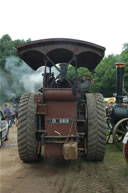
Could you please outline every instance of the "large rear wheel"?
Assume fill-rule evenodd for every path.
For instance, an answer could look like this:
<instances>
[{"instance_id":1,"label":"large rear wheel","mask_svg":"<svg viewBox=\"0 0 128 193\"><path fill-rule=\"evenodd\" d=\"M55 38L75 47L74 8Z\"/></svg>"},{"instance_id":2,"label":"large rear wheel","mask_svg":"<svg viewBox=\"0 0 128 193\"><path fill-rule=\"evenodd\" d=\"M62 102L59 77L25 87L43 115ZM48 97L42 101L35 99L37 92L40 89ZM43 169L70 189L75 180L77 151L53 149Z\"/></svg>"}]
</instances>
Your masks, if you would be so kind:
<instances>
[{"instance_id":1,"label":"large rear wheel","mask_svg":"<svg viewBox=\"0 0 128 193\"><path fill-rule=\"evenodd\" d=\"M118 148L122 151L123 147L123 146L122 142L125 135L128 131L128 118L123 118L125 119L122 119L116 123L116 124L113 129L113 138L114 142Z\"/></svg>"},{"instance_id":2,"label":"large rear wheel","mask_svg":"<svg viewBox=\"0 0 128 193\"><path fill-rule=\"evenodd\" d=\"M94 94L90 93L92 94L86 94L87 103L88 125L88 131L86 139L86 144L87 150L86 155L86 159L92 161L101 161L104 159L106 144L106 132L107 128L106 119L106 113L104 101L102 95L98 93Z\"/></svg>"},{"instance_id":3,"label":"large rear wheel","mask_svg":"<svg viewBox=\"0 0 128 193\"><path fill-rule=\"evenodd\" d=\"M17 135L18 141L18 149L20 158L25 162L29 162L34 161L39 159L38 149L38 143L36 139L36 121L35 117L36 113L36 105L34 102L34 95L32 94L26 94L22 96L21 97L19 106L18 121L18 137Z\"/></svg>"}]
</instances>

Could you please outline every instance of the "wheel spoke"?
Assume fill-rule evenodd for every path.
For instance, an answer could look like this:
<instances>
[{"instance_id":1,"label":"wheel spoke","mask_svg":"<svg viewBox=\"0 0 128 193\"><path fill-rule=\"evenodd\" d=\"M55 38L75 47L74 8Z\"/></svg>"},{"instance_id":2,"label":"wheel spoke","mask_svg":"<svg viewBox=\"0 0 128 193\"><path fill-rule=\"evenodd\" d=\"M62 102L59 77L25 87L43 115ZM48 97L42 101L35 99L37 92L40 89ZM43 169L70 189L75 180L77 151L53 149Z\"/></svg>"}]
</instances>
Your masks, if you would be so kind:
<instances>
[{"instance_id":1,"label":"wheel spoke","mask_svg":"<svg viewBox=\"0 0 128 193\"><path fill-rule=\"evenodd\" d=\"M122 142L122 140L124 136L120 136L116 135L116 140L117 138L118 142Z\"/></svg>"},{"instance_id":2,"label":"wheel spoke","mask_svg":"<svg viewBox=\"0 0 128 193\"><path fill-rule=\"evenodd\" d=\"M120 125L123 130L126 131L126 126L125 128L123 124Z\"/></svg>"},{"instance_id":3,"label":"wheel spoke","mask_svg":"<svg viewBox=\"0 0 128 193\"><path fill-rule=\"evenodd\" d=\"M126 118L125 118L121 120L114 126L113 133L113 138L114 142L117 146L117 148L118 146L121 151L122 149L122 142L124 137L128 130L128 119Z\"/></svg>"},{"instance_id":4,"label":"wheel spoke","mask_svg":"<svg viewBox=\"0 0 128 193\"><path fill-rule=\"evenodd\" d=\"M123 134L124 136L126 133L126 132L119 130L117 130L116 134L119 133Z\"/></svg>"}]
</instances>

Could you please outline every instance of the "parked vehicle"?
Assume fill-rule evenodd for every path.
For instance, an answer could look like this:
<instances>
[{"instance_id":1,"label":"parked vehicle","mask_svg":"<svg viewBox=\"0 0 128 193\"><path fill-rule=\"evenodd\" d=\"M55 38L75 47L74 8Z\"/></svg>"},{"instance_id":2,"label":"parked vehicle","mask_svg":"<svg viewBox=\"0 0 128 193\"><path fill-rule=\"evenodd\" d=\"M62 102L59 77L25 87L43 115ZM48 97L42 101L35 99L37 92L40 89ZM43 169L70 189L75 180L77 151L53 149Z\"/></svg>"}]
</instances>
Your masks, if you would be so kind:
<instances>
[{"instance_id":1,"label":"parked vehicle","mask_svg":"<svg viewBox=\"0 0 128 193\"><path fill-rule=\"evenodd\" d=\"M123 148L122 143L122 141L125 135L128 131L128 108L125 102L123 95L123 86L124 74L124 70L125 64L120 62L118 63L116 63L117 74L116 77L116 87L117 91L116 102L115 104L111 106L110 111L107 111L107 118L108 128L107 133L108 137L107 138L107 142L109 142L110 136L113 135L113 141L120 150L124 149ZM126 99L126 97L124 98Z\"/></svg>"},{"instance_id":2,"label":"parked vehicle","mask_svg":"<svg viewBox=\"0 0 128 193\"><path fill-rule=\"evenodd\" d=\"M8 123L4 116L2 111L0 109L0 147L1 147L3 142L8 139L8 134L9 128L8 127Z\"/></svg>"}]
</instances>

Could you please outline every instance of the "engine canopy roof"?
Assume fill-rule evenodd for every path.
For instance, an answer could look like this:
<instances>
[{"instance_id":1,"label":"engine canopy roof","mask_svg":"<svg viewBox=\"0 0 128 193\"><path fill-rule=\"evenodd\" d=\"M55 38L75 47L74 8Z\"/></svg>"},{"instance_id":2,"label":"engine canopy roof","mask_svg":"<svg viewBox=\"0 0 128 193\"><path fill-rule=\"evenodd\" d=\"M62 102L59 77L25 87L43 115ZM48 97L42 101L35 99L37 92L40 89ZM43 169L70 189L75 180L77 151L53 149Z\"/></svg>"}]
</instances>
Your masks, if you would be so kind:
<instances>
[{"instance_id":1,"label":"engine canopy roof","mask_svg":"<svg viewBox=\"0 0 128 193\"><path fill-rule=\"evenodd\" d=\"M26 62L33 70L37 70L40 67L45 65L46 57L50 58L51 59L47 61L47 66L50 67L54 66L54 64L63 63L68 63L71 61L72 66L75 66L75 62L72 59L75 54L77 61L77 68L82 67L87 67L92 72L104 56L105 50L105 48L101 46L88 42L80 40L61 38L54 38L50 39L47 39L29 42L21 45L17 46L17 52L18 56Z\"/></svg>"}]
</instances>

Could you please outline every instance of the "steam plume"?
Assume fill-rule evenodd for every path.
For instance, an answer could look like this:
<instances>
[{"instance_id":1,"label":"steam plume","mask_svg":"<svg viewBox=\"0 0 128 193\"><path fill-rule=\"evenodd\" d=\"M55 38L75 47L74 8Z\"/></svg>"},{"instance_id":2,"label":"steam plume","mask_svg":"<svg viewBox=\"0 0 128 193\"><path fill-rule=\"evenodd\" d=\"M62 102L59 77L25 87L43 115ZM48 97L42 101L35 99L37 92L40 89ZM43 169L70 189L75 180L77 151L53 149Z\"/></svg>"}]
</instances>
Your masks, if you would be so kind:
<instances>
[{"instance_id":1,"label":"steam plume","mask_svg":"<svg viewBox=\"0 0 128 193\"><path fill-rule=\"evenodd\" d=\"M24 93L29 93L29 92L33 93L37 93L39 89L43 86L43 81L42 74L44 71L44 67L40 67L37 71L32 70L25 62L21 61L18 57L14 56L9 56L6 60L5 67L5 71L0 70L0 90L1 98L0 103L2 103L13 98L15 98L22 95ZM58 73L54 66L52 69L52 70L54 73L56 77L58 75Z\"/></svg>"},{"instance_id":2,"label":"steam plume","mask_svg":"<svg viewBox=\"0 0 128 193\"><path fill-rule=\"evenodd\" d=\"M21 62L19 58L14 56L11 56L6 59L5 67L5 71L0 70L0 84L1 102L3 102L9 100L13 97L17 97L17 96L21 95L26 92L38 92L39 88L41 88L42 84L42 74L44 70L44 68L42 67L36 71L32 70L26 63L22 62Z\"/></svg>"}]
</instances>

